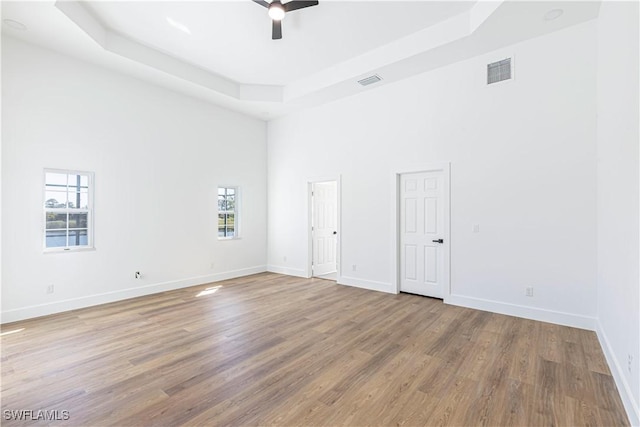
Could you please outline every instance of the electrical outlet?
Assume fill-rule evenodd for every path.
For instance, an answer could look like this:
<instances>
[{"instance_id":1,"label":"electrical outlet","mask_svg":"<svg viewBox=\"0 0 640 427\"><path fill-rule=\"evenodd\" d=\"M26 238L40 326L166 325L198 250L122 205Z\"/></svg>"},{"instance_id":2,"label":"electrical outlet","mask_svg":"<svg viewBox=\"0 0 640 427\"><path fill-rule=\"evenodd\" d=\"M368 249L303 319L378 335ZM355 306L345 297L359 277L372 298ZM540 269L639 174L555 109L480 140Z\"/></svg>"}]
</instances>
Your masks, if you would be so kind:
<instances>
[{"instance_id":1,"label":"electrical outlet","mask_svg":"<svg viewBox=\"0 0 640 427\"><path fill-rule=\"evenodd\" d=\"M287 263L285 262L287 262L287 258L285 255L283 258L283 262Z\"/></svg>"},{"instance_id":2,"label":"electrical outlet","mask_svg":"<svg viewBox=\"0 0 640 427\"><path fill-rule=\"evenodd\" d=\"M628 369L629 373L632 373L632 368L633 356L630 354L628 354Z\"/></svg>"},{"instance_id":3,"label":"electrical outlet","mask_svg":"<svg viewBox=\"0 0 640 427\"><path fill-rule=\"evenodd\" d=\"M54 292L54 286L55 285L51 284L47 286L46 291L47 294L53 294Z\"/></svg>"},{"instance_id":4,"label":"electrical outlet","mask_svg":"<svg viewBox=\"0 0 640 427\"><path fill-rule=\"evenodd\" d=\"M135 274L135 279L140 279L141 277L141 273L138 271L136 271Z\"/></svg>"},{"instance_id":5,"label":"electrical outlet","mask_svg":"<svg viewBox=\"0 0 640 427\"><path fill-rule=\"evenodd\" d=\"M356 271L357 270L357 266L358 265L354 264L352 266L352 271Z\"/></svg>"},{"instance_id":6,"label":"electrical outlet","mask_svg":"<svg viewBox=\"0 0 640 427\"><path fill-rule=\"evenodd\" d=\"M529 297L533 297L533 293L534 289L533 287L527 287L526 290L526 296Z\"/></svg>"},{"instance_id":7,"label":"electrical outlet","mask_svg":"<svg viewBox=\"0 0 640 427\"><path fill-rule=\"evenodd\" d=\"M215 262L211 262L210 265L210 269L214 269L215 267Z\"/></svg>"},{"instance_id":8,"label":"electrical outlet","mask_svg":"<svg viewBox=\"0 0 640 427\"><path fill-rule=\"evenodd\" d=\"M474 224L472 228L473 233L479 233L480 231L480 225L478 224Z\"/></svg>"}]
</instances>

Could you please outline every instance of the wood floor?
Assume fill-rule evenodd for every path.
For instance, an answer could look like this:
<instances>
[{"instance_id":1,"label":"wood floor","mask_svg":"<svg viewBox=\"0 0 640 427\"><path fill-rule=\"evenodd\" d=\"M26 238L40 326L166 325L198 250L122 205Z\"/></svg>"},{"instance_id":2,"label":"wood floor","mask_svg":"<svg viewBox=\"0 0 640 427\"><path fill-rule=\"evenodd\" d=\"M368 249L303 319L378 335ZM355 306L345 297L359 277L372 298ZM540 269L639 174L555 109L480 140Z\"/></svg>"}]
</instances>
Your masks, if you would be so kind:
<instances>
[{"instance_id":1,"label":"wood floor","mask_svg":"<svg viewBox=\"0 0 640 427\"><path fill-rule=\"evenodd\" d=\"M387 426L395 425L520 426L618 426L629 425L616 388L593 332L445 305L441 301L406 294L392 295L341 286L327 280L295 278L267 273L155 295L2 326L2 425L34 425L33 421L6 420L7 410L37 410L68 411L69 420L34 423L82 426L176 425Z\"/></svg>"}]
</instances>

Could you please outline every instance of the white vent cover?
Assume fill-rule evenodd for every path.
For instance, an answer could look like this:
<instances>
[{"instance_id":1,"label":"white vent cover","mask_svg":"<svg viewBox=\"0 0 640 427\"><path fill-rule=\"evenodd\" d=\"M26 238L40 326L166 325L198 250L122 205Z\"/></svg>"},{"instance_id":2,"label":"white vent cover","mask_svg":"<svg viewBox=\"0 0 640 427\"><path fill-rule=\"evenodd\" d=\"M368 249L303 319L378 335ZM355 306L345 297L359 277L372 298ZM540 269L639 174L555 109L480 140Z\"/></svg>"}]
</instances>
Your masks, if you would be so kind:
<instances>
[{"instance_id":1,"label":"white vent cover","mask_svg":"<svg viewBox=\"0 0 640 427\"><path fill-rule=\"evenodd\" d=\"M511 57L503 60L488 64L487 67L487 84L497 83L498 82L511 79L512 77L512 66Z\"/></svg>"},{"instance_id":2,"label":"white vent cover","mask_svg":"<svg viewBox=\"0 0 640 427\"><path fill-rule=\"evenodd\" d=\"M382 80L383 79L379 76L377 75L373 75L366 78L357 81L360 85L365 86L373 84L378 82Z\"/></svg>"}]
</instances>

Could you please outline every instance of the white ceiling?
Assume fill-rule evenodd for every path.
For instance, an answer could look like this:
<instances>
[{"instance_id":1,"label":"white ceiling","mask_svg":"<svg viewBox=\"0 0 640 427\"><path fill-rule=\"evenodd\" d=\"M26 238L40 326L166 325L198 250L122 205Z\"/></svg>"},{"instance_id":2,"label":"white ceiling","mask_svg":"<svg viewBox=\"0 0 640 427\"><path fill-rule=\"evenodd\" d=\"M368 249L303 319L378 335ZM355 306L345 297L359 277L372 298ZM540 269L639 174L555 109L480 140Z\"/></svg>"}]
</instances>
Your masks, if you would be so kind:
<instances>
[{"instance_id":1,"label":"white ceiling","mask_svg":"<svg viewBox=\"0 0 640 427\"><path fill-rule=\"evenodd\" d=\"M147 46L154 48L238 82L254 84L283 85L361 54L462 12L471 6L472 2L370 2L322 2L317 6L289 13L283 21L283 40L271 40L271 23L266 9L251 1L217 2L99 2L90 4L90 9L106 26ZM173 27L169 22L182 24L191 34Z\"/></svg>"},{"instance_id":2,"label":"white ceiling","mask_svg":"<svg viewBox=\"0 0 640 427\"><path fill-rule=\"evenodd\" d=\"M185 94L264 119L269 119L306 106L319 104L379 86L597 17L600 2L594 1L483 1L479 2L457 1L342 1L320 0L320 5L288 13L283 22L283 40L271 40L271 24L265 9L249 0L229 1L172 1L2 2L2 18L18 21L26 25L27 31L21 31L3 24L2 33L134 76ZM384 80L367 88L360 87L355 80L375 73L379 74ZM544 20L545 13L559 7L565 14L553 21Z\"/></svg>"}]
</instances>

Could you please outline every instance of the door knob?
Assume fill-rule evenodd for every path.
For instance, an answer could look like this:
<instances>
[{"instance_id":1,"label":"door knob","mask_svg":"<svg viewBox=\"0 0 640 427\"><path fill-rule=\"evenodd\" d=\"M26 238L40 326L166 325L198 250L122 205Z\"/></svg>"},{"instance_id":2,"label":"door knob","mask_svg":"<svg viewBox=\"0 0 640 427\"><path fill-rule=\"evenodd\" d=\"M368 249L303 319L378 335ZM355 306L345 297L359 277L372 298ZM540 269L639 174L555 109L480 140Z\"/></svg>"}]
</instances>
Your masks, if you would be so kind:
<instances>
[{"instance_id":1,"label":"door knob","mask_svg":"<svg viewBox=\"0 0 640 427\"><path fill-rule=\"evenodd\" d=\"M333 231L333 235L337 235L337 231Z\"/></svg>"},{"instance_id":2,"label":"door knob","mask_svg":"<svg viewBox=\"0 0 640 427\"><path fill-rule=\"evenodd\" d=\"M444 243L444 240L442 239L435 239L437 240L432 240L432 242L436 243L440 243L440 244Z\"/></svg>"}]
</instances>

